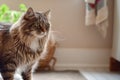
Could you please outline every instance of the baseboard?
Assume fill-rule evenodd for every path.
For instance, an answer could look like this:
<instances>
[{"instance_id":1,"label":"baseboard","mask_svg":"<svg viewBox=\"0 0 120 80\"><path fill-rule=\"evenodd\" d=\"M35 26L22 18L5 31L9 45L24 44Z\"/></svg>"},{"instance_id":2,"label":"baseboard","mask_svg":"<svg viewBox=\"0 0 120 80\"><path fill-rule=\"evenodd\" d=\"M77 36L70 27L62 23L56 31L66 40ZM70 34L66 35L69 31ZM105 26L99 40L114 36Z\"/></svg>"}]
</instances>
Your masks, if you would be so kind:
<instances>
[{"instance_id":1,"label":"baseboard","mask_svg":"<svg viewBox=\"0 0 120 80\"><path fill-rule=\"evenodd\" d=\"M73 48L57 48L56 52L55 53L55 57L57 58L57 62L55 66L55 69L77 69L85 67L93 67L91 68L98 67L109 67L109 62L111 51L111 49L89 49Z\"/></svg>"},{"instance_id":2,"label":"baseboard","mask_svg":"<svg viewBox=\"0 0 120 80\"><path fill-rule=\"evenodd\" d=\"M85 64L56 64L55 69L56 70L78 70L86 68L105 68L106 69L107 68L108 70L109 66L108 64L101 64L103 65L95 64L97 65L93 64L95 65Z\"/></svg>"},{"instance_id":3,"label":"baseboard","mask_svg":"<svg viewBox=\"0 0 120 80\"><path fill-rule=\"evenodd\" d=\"M120 73L120 61L116 60L115 58L111 57L110 60L110 71L118 72L119 71Z\"/></svg>"}]
</instances>

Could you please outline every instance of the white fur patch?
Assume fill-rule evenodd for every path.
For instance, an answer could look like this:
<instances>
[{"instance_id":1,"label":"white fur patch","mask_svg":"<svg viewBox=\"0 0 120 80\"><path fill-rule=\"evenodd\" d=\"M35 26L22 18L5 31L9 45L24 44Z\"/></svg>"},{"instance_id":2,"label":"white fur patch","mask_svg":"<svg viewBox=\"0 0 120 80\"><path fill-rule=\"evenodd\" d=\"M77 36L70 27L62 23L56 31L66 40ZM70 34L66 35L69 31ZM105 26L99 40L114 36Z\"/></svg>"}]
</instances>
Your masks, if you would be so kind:
<instances>
[{"instance_id":1,"label":"white fur patch","mask_svg":"<svg viewBox=\"0 0 120 80\"><path fill-rule=\"evenodd\" d=\"M36 38L31 42L30 47L35 53L39 48L39 45L38 38Z\"/></svg>"},{"instance_id":2,"label":"white fur patch","mask_svg":"<svg viewBox=\"0 0 120 80\"><path fill-rule=\"evenodd\" d=\"M22 76L21 75L16 73L14 76L14 80L23 80Z\"/></svg>"},{"instance_id":3,"label":"white fur patch","mask_svg":"<svg viewBox=\"0 0 120 80\"><path fill-rule=\"evenodd\" d=\"M20 66L19 66L15 72L15 73L20 74L23 72L25 72L27 68L27 65L22 65Z\"/></svg>"},{"instance_id":4,"label":"white fur patch","mask_svg":"<svg viewBox=\"0 0 120 80\"><path fill-rule=\"evenodd\" d=\"M14 76L14 80L23 80L21 74L21 73L26 71L27 67L27 65L20 65L16 70Z\"/></svg>"}]
</instances>

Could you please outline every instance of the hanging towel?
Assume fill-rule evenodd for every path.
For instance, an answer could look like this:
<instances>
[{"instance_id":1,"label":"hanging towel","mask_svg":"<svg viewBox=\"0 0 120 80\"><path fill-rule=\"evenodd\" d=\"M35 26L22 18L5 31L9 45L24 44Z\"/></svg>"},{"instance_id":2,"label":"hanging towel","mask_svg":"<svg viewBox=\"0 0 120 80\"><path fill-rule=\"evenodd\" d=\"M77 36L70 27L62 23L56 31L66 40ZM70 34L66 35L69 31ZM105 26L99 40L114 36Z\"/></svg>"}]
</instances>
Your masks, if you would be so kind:
<instances>
[{"instance_id":1,"label":"hanging towel","mask_svg":"<svg viewBox=\"0 0 120 80\"><path fill-rule=\"evenodd\" d=\"M95 17L96 19L95 10L95 0L85 0L86 2L86 14L85 19L86 17L85 21L86 19L85 23L87 26L92 25L94 25L96 20Z\"/></svg>"},{"instance_id":2,"label":"hanging towel","mask_svg":"<svg viewBox=\"0 0 120 80\"><path fill-rule=\"evenodd\" d=\"M96 25L97 28L104 38L105 36L106 38L107 33L108 23L108 11L107 0L85 0L86 4L86 17L85 15L86 21L85 22L86 26L95 25Z\"/></svg>"}]
</instances>

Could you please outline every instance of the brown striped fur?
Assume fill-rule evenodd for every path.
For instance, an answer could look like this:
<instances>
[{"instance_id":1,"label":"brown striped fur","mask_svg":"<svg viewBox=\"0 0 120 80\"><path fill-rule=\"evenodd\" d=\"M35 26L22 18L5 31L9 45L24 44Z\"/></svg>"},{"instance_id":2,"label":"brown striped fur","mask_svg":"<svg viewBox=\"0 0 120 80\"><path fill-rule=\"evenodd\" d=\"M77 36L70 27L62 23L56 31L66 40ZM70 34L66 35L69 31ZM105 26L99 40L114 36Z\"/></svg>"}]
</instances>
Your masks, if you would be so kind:
<instances>
[{"instance_id":1,"label":"brown striped fur","mask_svg":"<svg viewBox=\"0 0 120 80\"><path fill-rule=\"evenodd\" d=\"M31 80L31 78L32 66L39 60L41 55L46 51L46 46L49 39L50 31L50 25L48 17L49 15L49 11L42 13L34 12L32 8L29 8L21 17L16 23L11 26L9 30L1 30L0 33L0 69L2 76L4 80L13 80L14 74L18 72L21 74L24 80Z\"/></svg>"}]
</instances>

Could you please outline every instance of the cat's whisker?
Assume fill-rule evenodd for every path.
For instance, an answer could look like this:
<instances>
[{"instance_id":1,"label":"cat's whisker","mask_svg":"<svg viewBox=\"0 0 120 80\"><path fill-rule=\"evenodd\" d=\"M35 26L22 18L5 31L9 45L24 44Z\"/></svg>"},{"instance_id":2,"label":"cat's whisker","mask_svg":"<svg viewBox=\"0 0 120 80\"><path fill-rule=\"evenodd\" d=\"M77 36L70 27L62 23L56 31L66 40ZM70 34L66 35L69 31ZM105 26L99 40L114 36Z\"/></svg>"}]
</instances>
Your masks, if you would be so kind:
<instances>
[{"instance_id":1,"label":"cat's whisker","mask_svg":"<svg viewBox=\"0 0 120 80\"><path fill-rule=\"evenodd\" d=\"M66 40L65 38L60 31L55 31L51 30L50 32L53 36L54 35L55 40L58 42L60 42Z\"/></svg>"}]
</instances>

